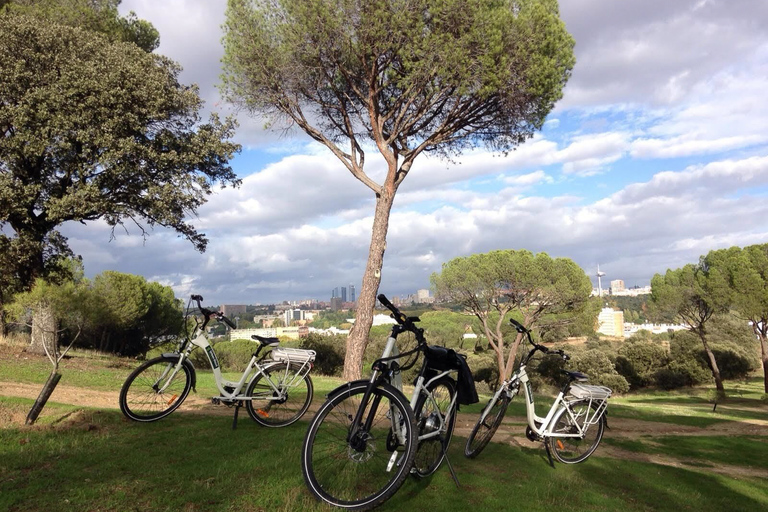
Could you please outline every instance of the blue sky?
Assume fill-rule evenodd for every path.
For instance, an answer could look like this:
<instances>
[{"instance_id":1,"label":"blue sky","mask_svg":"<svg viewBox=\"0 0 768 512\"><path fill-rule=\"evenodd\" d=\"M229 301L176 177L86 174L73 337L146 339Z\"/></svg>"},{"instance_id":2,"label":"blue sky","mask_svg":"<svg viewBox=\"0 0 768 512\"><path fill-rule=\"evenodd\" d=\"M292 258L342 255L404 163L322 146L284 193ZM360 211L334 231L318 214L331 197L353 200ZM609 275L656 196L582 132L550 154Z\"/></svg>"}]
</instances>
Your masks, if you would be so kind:
<instances>
[{"instance_id":1,"label":"blue sky","mask_svg":"<svg viewBox=\"0 0 768 512\"><path fill-rule=\"evenodd\" d=\"M593 279L598 263L609 279L623 279L627 285L648 285L653 274L694 261L711 249L768 242L768 101L768 2L746 0L562 0L561 15L576 42L576 67L563 95L541 132L504 158L478 149L464 154L456 164L421 156L398 192L390 225L381 292L398 296L429 286L429 275L451 258L498 249L526 249L575 260ZM156 230L145 240L129 229L111 240L104 224L64 226L73 250L83 256L87 275L111 269L140 274L174 287L178 297L200 292L208 303L255 303L312 298L328 300L333 288L353 284L359 288L369 244L374 201L369 189L355 180L328 151L297 132L287 135L263 130L263 121L239 115L240 126L236 138L245 148L231 163L244 185L215 193L193 222L211 240L204 255L167 230ZM218 96L221 27L226 2L222 0L123 0L121 10L151 21L162 35L159 51L183 65L182 81L198 84L208 110L232 111ZM379 177L383 167L370 150L365 161L369 174Z\"/></svg>"}]
</instances>

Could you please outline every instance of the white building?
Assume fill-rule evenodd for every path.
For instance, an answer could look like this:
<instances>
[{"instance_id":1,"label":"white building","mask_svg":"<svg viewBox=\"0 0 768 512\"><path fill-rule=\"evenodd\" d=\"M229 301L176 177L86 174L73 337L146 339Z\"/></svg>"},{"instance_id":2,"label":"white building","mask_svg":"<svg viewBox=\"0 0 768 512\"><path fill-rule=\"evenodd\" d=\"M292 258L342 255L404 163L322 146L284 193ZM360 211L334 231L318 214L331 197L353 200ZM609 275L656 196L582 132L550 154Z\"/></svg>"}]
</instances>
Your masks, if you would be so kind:
<instances>
[{"instance_id":1,"label":"white building","mask_svg":"<svg viewBox=\"0 0 768 512\"><path fill-rule=\"evenodd\" d=\"M615 310L611 308L603 308L598 317L598 327L597 332L608 336L623 338L624 336L624 327L623 312L619 310Z\"/></svg>"}]
</instances>

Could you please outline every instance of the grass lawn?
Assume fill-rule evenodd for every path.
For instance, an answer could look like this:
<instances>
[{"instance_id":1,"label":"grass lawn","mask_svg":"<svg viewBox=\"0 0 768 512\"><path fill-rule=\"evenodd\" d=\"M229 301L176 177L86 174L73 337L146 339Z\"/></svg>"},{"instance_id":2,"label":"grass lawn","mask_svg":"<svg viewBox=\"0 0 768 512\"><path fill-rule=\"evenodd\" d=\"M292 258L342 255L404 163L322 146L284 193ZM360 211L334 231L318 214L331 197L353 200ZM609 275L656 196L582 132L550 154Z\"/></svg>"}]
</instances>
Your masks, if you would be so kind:
<instances>
[{"instance_id":1,"label":"grass lawn","mask_svg":"<svg viewBox=\"0 0 768 512\"><path fill-rule=\"evenodd\" d=\"M409 510L600 511L679 511L768 510L768 404L762 401L762 376L745 382L725 383L731 396L713 412L707 389L634 394L611 399L609 426L603 443L594 455L581 465L549 467L543 447L516 442L523 439L524 426L517 419L507 420L495 439L476 460L463 458L464 437L456 436L448 454L462 486L457 489L445 465L433 477L419 481L410 478L395 496L377 510ZM5 395L0 386L0 511L251 511L330 510L309 496L300 470L300 450L310 414L293 426L277 429L262 428L243 414L236 430L231 430L231 416L212 406L193 412L181 412L155 423L139 424L125 420L116 408L96 408L49 402L35 427L21 425L33 400ZM114 394L138 362L78 353L64 364L61 384ZM6 353L0 345L0 382L42 383L50 372L44 361ZM341 380L313 375L316 406ZM216 394L211 372L198 371L198 395L204 397ZM622 421L650 426L638 435L621 431ZM524 416L524 402L519 396L511 403L508 416ZM483 403L461 408L463 416L472 421L483 407ZM658 458L672 459L674 464L659 463ZM671 433L678 427L685 435ZM541 397L542 409L549 399Z\"/></svg>"}]
</instances>

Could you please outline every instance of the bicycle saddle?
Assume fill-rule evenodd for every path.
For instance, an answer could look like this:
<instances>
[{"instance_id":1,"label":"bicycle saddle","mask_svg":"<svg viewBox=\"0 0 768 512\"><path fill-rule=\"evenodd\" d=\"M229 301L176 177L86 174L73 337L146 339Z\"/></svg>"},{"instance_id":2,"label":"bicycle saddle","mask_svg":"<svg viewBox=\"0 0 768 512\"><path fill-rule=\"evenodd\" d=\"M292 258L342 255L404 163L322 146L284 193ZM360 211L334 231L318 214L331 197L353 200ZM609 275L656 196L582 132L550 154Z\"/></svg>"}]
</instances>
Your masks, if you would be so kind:
<instances>
[{"instance_id":1,"label":"bicycle saddle","mask_svg":"<svg viewBox=\"0 0 768 512\"><path fill-rule=\"evenodd\" d=\"M561 370L569 377L570 381L574 381L583 382L588 380L588 376L587 375L580 372L574 371Z\"/></svg>"},{"instance_id":2,"label":"bicycle saddle","mask_svg":"<svg viewBox=\"0 0 768 512\"><path fill-rule=\"evenodd\" d=\"M257 335L251 335L251 339L259 343L264 346L275 346L279 344L279 339L276 337L264 337Z\"/></svg>"}]
</instances>

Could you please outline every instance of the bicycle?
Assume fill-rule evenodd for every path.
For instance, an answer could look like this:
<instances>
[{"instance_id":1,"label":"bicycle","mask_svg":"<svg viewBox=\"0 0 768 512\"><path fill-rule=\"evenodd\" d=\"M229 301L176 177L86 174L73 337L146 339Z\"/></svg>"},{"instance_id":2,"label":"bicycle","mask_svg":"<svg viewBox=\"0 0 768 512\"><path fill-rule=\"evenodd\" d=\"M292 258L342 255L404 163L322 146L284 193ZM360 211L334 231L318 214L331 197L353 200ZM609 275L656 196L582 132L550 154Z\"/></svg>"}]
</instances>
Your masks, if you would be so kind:
<instances>
[{"instance_id":1,"label":"bicycle","mask_svg":"<svg viewBox=\"0 0 768 512\"><path fill-rule=\"evenodd\" d=\"M220 394L210 400L215 404L223 404L236 407L232 428L236 428L238 409L244 405L250 417L259 424L268 427L280 427L292 424L303 416L311 403L313 395L313 385L310 374L315 356L315 351L279 347L279 338L273 337L251 336L258 346L238 381L234 382L223 379L219 361L205 334L205 329L212 318L235 329L235 324L223 314L201 307L201 295L192 295L187 307L187 315L194 299L203 318L202 323L196 318L192 336L182 338L175 352L165 353L142 364L129 375L122 387L119 398L121 410L125 416L134 421L147 422L157 421L169 415L183 403L191 389L196 391L196 371L189 357L193 350L200 348L205 352ZM271 350L259 356L265 347Z\"/></svg>"},{"instance_id":2,"label":"bicycle","mask_svg":"<svg viewBox=\"0 0 768 512\"><path fill-rule=\"evenodd\" d=\"M410 474L419 479L433 474L446 458L446 451L453 433L458 403L475 403L477 399L471 374L464 359L453 351L443 347L426 345L423 330L415 325L419 318L405 316L381 294L378 298L396 320L381 357L373 363L371 378L346 383L331 392L310 423L302 448L302 471L309 490L315 497L332 505L352 510L367 510L384 502L396 492ZM414 366L422 353L424 357L410 401L402 393L402 372ZM414 349L399 353L397 337L406 332L412 333L418 343ZM401 366L399 360L412 355L412 359ZM452 374L459 376L458 385Z\"/></svg>"},{"instance_id":3,"label":"bicycle","mask_svg":"<svg viewBox=\"0 0 768 512\"><path fill-rule=\"evenodd\" d=\"M529 342L533 347L521 361L520 365L510 378L502 382L482 412L467 441L465 448L465 456L473 458L479 455L492 438L502 421L510 400L523 388L526 399L527 425L526 436L529 440L544 442L549 460L552 465L552 455L561 463L574 464L586 460L596 449L602 438L607 422L606 416L608 400L613 391L608 387L584 384L588 378L584 373L562 370L568 377L568 381L560 391L546 416L542 417L536 415L534 397L526 370L526 366L536 352L559 355L566 361L571 358L561 350L551 350L532 341L530 330L511 318L511 323L519 333L526 335Z\"/></svg>"}]
</instances>

